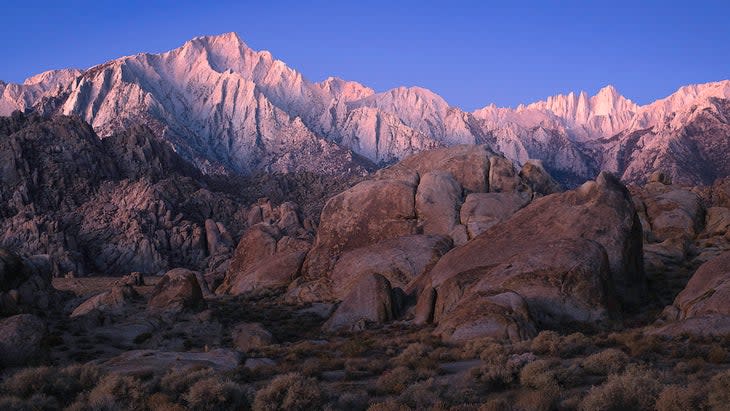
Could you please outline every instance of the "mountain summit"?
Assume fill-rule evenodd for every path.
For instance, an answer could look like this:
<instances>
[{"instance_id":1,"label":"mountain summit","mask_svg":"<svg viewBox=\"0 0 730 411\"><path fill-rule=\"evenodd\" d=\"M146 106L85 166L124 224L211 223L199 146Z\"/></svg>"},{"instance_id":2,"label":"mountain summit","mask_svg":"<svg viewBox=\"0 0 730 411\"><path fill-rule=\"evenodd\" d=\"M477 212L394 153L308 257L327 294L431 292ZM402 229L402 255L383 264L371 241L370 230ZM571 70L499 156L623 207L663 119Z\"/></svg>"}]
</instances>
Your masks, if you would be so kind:
<instances>
[{"instance_id":1,"label":"mountain summit","mask_svg":"<svg viewBox=\"0 0 730 411\"><path fill-rule=\"evenodd\" d=\"M730 81L686 86L666 98L644 106L637 105L609 85L590 97L586 92L561 94L513 109L490 106L468 113L450 105L435 93L421 87L402 87L378 93L360 83L333 78L315 84L266 51L254 51L234 32L220 35L197 37L170 52L122 57L84 70L61 70L30 77L23 85L0 83L0 114L33 108L45 114L76 115L87 121L102 138L140 123L149 127L204 172L249 174L262 171L339 170L332 162L341 155L361 157L377 164L387 164L424 149L461 144L487 144L521 165L531 158L543 159L545 166L565 183L576 184L595 176L603 168L630 180L644 178L629 170L650 170L665 161L680 180L706 181L725 173L699 150L685 147L684 151L698 157L689 162L711 163L701 177L673 163L676 152L659 153L656 141L690 144L680 138L690 123L705 120L718 123L714 128L727 127L724 100L730 99ZM637 131L645 134L641 144L633 144Z\"/></svg>"}]
</instances>

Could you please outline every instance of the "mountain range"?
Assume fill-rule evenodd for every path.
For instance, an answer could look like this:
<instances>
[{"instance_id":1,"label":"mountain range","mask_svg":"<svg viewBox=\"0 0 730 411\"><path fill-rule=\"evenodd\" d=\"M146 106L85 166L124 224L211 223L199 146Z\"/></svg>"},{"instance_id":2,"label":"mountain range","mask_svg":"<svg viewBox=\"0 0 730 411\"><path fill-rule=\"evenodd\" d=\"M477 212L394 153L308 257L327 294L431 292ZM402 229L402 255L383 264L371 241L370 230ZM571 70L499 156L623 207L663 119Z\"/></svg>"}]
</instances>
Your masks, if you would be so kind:
<instances>
[{"instance_id":1,"label":"mountain range","mask_svg":"<svg viewBox=\"0 0 730 411\"><path fill-rule=\"evenodd\" d=\"M77 116L88 123L102 139L143 124L206 174L242 174L302 172L337 174L391 164L412 153L434 148L462 144L486 144L521 166L529 159L541 159L550 173L568 187L593 178L602 170L613 172L627 182L643 182L652 171L661 170L678 182L689 184L711 184L716 178L730 175L730 162L726 155L730 148L730 81L684 86L668 97L639 106L608 85L592 97L584 92L549 97L545 100L509 109L490 105L470 113L449 105L441 96L421 87L401 87L379 93L360 83L331 77L321 82L313 82L266 51L254 51L233 32L221 35L198 37L169 52L122 57L84 70L69 69L46 72L29 78L22 84L0 83L0 115L8 115L16 110L32 110L43 115L59 114Z\"/></svg>"}]
</instances>

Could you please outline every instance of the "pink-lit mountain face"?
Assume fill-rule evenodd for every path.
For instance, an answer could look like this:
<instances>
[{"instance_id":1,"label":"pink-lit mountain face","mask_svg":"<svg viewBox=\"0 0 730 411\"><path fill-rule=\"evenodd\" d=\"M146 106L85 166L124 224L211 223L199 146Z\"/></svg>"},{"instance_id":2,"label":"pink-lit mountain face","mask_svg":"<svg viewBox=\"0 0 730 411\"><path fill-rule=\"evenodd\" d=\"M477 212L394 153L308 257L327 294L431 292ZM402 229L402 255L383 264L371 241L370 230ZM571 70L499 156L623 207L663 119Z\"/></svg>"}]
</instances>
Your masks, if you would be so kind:
<instances>
[{"instance_id":1,"label":"pink-lit mountain face","mask_svg":"<svg viewBox=\"0 0 730 411\"><path fill-rule=\"evenodd\" d=\"M727 100L730 96L730 81L687 86L666 98L641 107L621 95L610 85L591 97L584 92L558 95L514 109L491 106L466 113L425 88L402 87L379 93L359 83L332 78L319 83L311 82L268 52L251 50L234 32L222 35L195 38L177 49L161 54L140 54L124 57L84 70L59 70L34 76L21 85L0 83L0 114L6 115L17 109L37 108L40 112L81 116L102 138L137 124L146 124L203 171L210 173L231 172L249 174L264 171L284 172L302 170L339 172L340 156L366 159L376 164L389 164L413 153L432 148L462 144L487 144L520 165L531 158L542 159L548 169L563 182L576 183L593 177L601 170L611 171L630 181L640 181L652 171L662 167L678 181L709 182L730 172L727 165L713 153L727 145Z\"/></svg>"}]
</instances>

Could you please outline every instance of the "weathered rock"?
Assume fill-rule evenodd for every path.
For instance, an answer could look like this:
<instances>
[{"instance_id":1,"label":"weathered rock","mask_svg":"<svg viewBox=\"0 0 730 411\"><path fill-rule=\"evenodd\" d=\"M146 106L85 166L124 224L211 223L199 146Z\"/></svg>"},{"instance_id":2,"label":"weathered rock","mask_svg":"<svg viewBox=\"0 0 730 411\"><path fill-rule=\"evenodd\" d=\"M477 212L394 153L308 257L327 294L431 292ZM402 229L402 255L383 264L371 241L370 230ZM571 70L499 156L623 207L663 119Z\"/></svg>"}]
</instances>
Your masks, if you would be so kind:
<instances>
[{"instance_id":1,"label":"weathered rock","mask_svg":"<svg viewBox=\"0 0 730 411\"><path fill-rule=\"evenodd\" d=\"M670 185L672 184L672 180L670 175L668 175L663 172L658 170L658 171L653 172L649 177L647 181L649 183L660 183L664 185Z\"/></svg>"},{"instance_id":2,"label":"weathered rock","mask_svg":"<svg viewBox=\"0 0 730 411\"><path fill-rule=\"evenodd\" d=\"M273 335L260 324L256 323L239 323L234 326L231 334L234 346L240 351L244 352L265 347L274 343L275 341Z\"/></svg>"},{"instance_id":3,"label":"weathered rock","mask_svg":"<svg viewBox=\"0 0 730 411\"><path fill-rule=\"evenodd\" d=\"M706 314L718 314L730 316L730 307L727 303L730 296L730 252L726 252L721 255L703 264L694 274L684 289L677 297L674 304L679 310L679 320Z\"/></svg>"},{"instance_id":4,"label":"weathered rock","mask_svg":"<svg viewBox=\"0 0 730 411\"><path fill-rule=\"evenodd\" d=\"M70 316L72 318L84 315L94 310L109 314L117 314L122 313L129 303L135 299L139 298L139 294L129 285L123 286L115 286L110 290L97 295L90 298L74 309Z\"/></svg>"},{"instance_id":5,"label":"weathered rock","mask_svg":"<svg viewBox=\"0 0 730 411\"><path fill-rule=\"evenodd\" d=\"M27 314L20 314L0 320L0 365L5 366L21 366L32 360L40 358L44 352L41 343L46 334L46 325L44 321L35 315Z\"/></svg>"},{"instance_id":6,"label":"weathered rock","mask_svg":"<svg viewBox=\"0 0 730 411\"><path fill-rule=\"evenodd\" d=\"M218 224L214 221L209 218L205 220L205 238L208 245L208 255L215 255L222 251L228 248L222 235L218 228Z\"/></svg>"},{"instance_id":7,"label":"weathered rock","mask_svg":"<svg viewBox=\"0 0 730 411\"><path fill-rule=\"evenodd\" d=\"M321 214L321 222L313 248L308 255L304 267L305 278L309 281L327 276L343 252L397 237L419 233L419 228L425 233L452 234L461 241L463 230L459 229L458 212L462 193L458 186L460 184L464 192L484 192L489 191L490 161L494 161L498 168L494 186L503 191L514 190L520 182L511 163L503 158L493 160L497 155L485 146L480 145L468 146L464 145L426 151L408 157L394 166L377 173L373 180L363 182L329 200ZM421 219L422 227L417 226L417 218ZM503 178L504 173L511 174Z\"/></svg>"},{"instance_id":8,"label":"weathered rock","mask_svg":"<svg viewBox=\"0 0 730 411\"><path fill-rule=\"evenodd\" d=\"M455 226L449 234L453 241L454 246L459 246L464 244L469 241L469 236L466 225L460 224Z\"/></svg>"},{"instance_id":9,"label":"weathered rock","mask_svg":"<svg viewBox=\"0 0 730 411\"><path fill-rule=\"evenodd\" d=\"M721 207L730 208L730 177L724 177L726 178L719 179L715 181L711 188L711 192L710 201L713 206L717 206Z\"/></svg>"},{"instance_id":10,"label":"weathered rock","mask_svg":"<svg viewBox=\"0 0 730 411\"><path fill-rule=\"evenodd\" d=\"M416 233L417 223L414 204L415 186L396 180L373 180L360 183L354 187L328 200L322 212L319 229L312 249L307 256L304 267L305 276L310 280L325 276L330 272L337 260L343 252L376 243L380 241Z\"/></svg>"},{"instance_id":11,"label":"weathered rock","mask_svg":"<svg viewBox=\"0 0 730 411\"><path fill-rule=\"evenodd\" d=\"M462 341L488 337L516 342L534 337L536 333L536 328L531 319L527 305L522 297L514 292L508 291L501 293L483 294L477 293L473 294L439 323L434 333L450 341Z\"/></svg>"},{"instance_id":12,"label":"weathered rock","mask_svg":"<svg viewBox=\"0 0 730 411\"><path fill-rule=\"evenodd\" d=\"M439 171L432 171L422 175L416 192L415 205L417 215L424 234L437 234L448 235L459 222L459 207L461 206L462 188L449 172Z\"/></svg>"},{"instance_id":13,"label":"weathered rock","mask_svg":"<svg viewBox=\"0 0 730 411\"><path fill-rule=\"evenodd\" d=\"M452 147L429 150L407 157L400 162L399 166L417 171L419 175L423 176L429 172L437 170L449 172L462 187L469 192L485 192L489 190L490 158L497 155L486 146L482 145L458 145Z\"/></svg>"},{"instance_id":14,"label":"weathered rock","mask_svg":"<svg viewBox=\"0 0 730 411\"><path fill-rule=\"evenodd\" d=\"M652 192L651 188L647 189L643 199L646 206L646 212L653 237L653 241L660 242L673 237L694 238L701 229L704 222L704 210L699 196L691 191L673 187L667 191L657 194ZM662 186L668 188L672 186Z\"/></svg>"},{"instance_id":15,"label":"weathered rock","mask_svg":"<svg viewBox=\"0 0 730 411\"><path fill-rule=\"evenodd\" d=\"M529 193L521 192L513 192L509 193L473 193L468 195L460 211L460 220L462 224L466 226L469 238L474 238L494 225L507 219L520 209L530 202L531 198Z\"/></svg>"},{"instance_id":16,"label":"weathered rock","mask_svg":"<svg viewBox=\"0 0 730 411\"><path fill-rule=\"evenodd\" d=\"M360 277L359 281L353 286L350 292L342 301L328 321L322 327L328 331L334 331L347 330L352 331L362 329L369 323L382 323L392 320L398 312L390 282L380 274L368 274Z\"/></svg>"},{"instance_id":17,"label":"weathered rock","mask_svg":"<svg viewBox=\"0 0 730 411\"><path fill-rule=\"evenodd\" d=\"M708 237L717 236L725 236L730 230L730 209L723 207L711 207L707 209L705 228L702 235Z\"/></svg>"},{"instance_id":18,"label":"weathered rock","mask_svg":"<svg viewBox=\"0 0 730 411\"><path fill-rule=\"evenodd\" d=\"M60 278L70 271L80 275L123 275L130 272L159 273L174 267L203 268L211 250L221 253L229 235L225 226L238 233L245 223L241 198L207 190L215 178L203 180L201 173L147 127L137 126L125 127L126 131L100 139L89 125L77 118L54 116L47 118L29 114L24 116L25 126L0 139L0 163L4 164L0 173L0 246L15 250L25 255L48 254L52 263L52 274Z\"/></svg>"},{"instance_id":19,"label":"weathered rock","mask_svg":"<svg viewBox=\"0 0 730 411\"><path fill-rule=\"evenodd\" d=\"M435 307L437 299L437 295L436 291L429 282L422 287L422 290L419 294L414 311L414 315L413 322L418 325L421 325L433 322L434 318Z\"/></svg>"},{"instance_id":20,"label":"weathered rock","mask_svg":"<svg viewBox=\"0 0 730 411\"><path fill-rule=\"evenodd\" d=\"M198 309L203 307L204 303L202 292L198 282L196 273L186 269L178 268L169 271L163 276L156 286L147 305L147 309L155 311L177 312L188 309Z\"/></svg>"},{"instance_id":21,"label":"weathered rock","mask_svg":"<svg viewBox=\"0 0 730 411\"><path fill-rule=\"evenodd\" d=\"M676 298L672 306L667 307L664 312L664 320L672 321L660 329L660 333L676 334L689 333L699 335L730 335L730 285L730 250L703 264L691 278L687 285Z\"/></svg>"},{"instance_id":22,"label":"weathered rock","mask_svg":"<svg viewBox=\"0 0 730 411\"><path fill-rule=\"evenodd\" d=\"M559 192L561 190L560 186L545 169L541 160L529 159L522 167L519 173L519 175L523 183L529 187L532 192L542 195L546 195Z\"/></svg>"},{"instance_id":23,"label":"weathered rock","mask_svg":"<svg viewBox=\"0 0 730 411\"><path fill-rule=\"evenodd\" d=\"M380 274L390 281L391 286L405 289L407 285L431 269L441 256L445 254L452 246L452 242L448 237L435 235L415 235L386 240L377 244L352 250L344 253L335 266L330 276L333 292L336 298L340 299L346 296L363 275L374 274Z\"/></svg>"},{"instance_id":24,"label":"weathered rock","mask_svg":"<svg viewBox=\"0 0 730 411\"><path fill-rule=\"evenodd\" d=\"M298 239L283 235L282 230L275 225L260 223L247 230L236 249L234 256L228 268L224 281L215 292L219 294L226 293L236 295L261 290L274 289L287 287L293 280L299 276L300 270L310 244L307 240ZM291 220L287 223L291 228Z\"/></svg>"},{"instance_id":25,"label":"weathered rock","mask_svg":"<svg viewBox=\"0 0 730 411\"><path fill-rule=\"evenodd\" d=\"M144 277L142 273L138 272L133 272L121 278L117 283L118 285L141 286L145 285L144 281Z\"/></svg>"},{"instance_id":26,"label":"weathered rock","mask_svg":"<svg viewBox=\"0 0 730 411\"><path fill-rule=\"evenodd\" d=\"M17 289L20 285L28 279L29 273L22 261L20 257L5 249L0 248L0 291L9 291L13 289Z\"/></svg>"},{"instance_id":27,"label":"weathered rock","mask_svg":"<svg viewBox=\"0 0 730 411\"><path fill-rule=\"evenodd\" d=\"M513 192L520 186L520 179L516 172L512 162L502 157L495 156L490 157L489 174L489 192Z\"/></svg>"},{"instance_id":28,"label":"weathered rock","mask_svg":"<svg viewBox=\"0 0 730 411\"><path fill-rule=\"evenodd\" d=\"M0 248L0 316L12 315L24 312L47 309L54 298L55 292L51 284L51 276L52 270L50 260L47 255L39 255L26 258L22 258L7 250Z\"/></svg>"},{"instance_id":29,"label":"weathered rock","mask_svg":"<svg viewBox=\"0 0 730 411\"><path fill-rule=\"evenodd\" d=\"M463 246L455 248L440 259L429 275L431 282L437 293L434 321L439 322L448 317L448 313L457 309L475 293L486 293L507 289L515 291L526 300L532 316L538 324L554 326L570 322L601 324L618 312L613 298L614 293L626 303L638 303L646 288L642 264L641 229L628 192L612 175L602 173L595 182L586 183L577 190L540 198L518 212L510 219L494 226Z\"/></svg>"}]
</instances>

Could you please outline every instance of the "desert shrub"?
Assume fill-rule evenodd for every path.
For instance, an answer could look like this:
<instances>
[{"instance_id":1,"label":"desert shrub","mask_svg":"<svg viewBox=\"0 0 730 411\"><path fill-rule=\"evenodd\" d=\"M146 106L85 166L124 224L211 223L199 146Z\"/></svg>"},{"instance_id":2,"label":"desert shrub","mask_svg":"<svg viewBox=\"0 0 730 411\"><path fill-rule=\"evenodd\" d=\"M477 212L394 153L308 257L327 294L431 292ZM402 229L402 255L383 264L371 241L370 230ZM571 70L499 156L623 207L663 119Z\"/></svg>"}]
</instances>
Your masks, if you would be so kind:
<instances>
[{"instance_id":1,"label":"desert shrub","mask_svg":"<svg viewBox=\"0 0 730 411\"><path fill-rule=\"evenodd\" d=\"M88 399L88 404L96 409L103 409L107 410L117 409L120 404L125 404L131 409L136 409L141 407L148 393L141 381L133 377L114 374L110 374L103 378L96 387L89 392Z\"/></svg>"},{"instance_id":2,"label":"desert shrub","mask_svg":"<svg viewBox=\"0 0 730 411\"><path fill-rule=\"evenodd\" d=\"M522 369L519 376L521 385L526 388L519 397L517 402L518 408L529 410L549 410L554 408L560 396L560 388L556 377L555 370L560 368L558 360L542 359L527 363Z\"/></svg>"},{"instance_id":3,"label":"desert shrub","mask_svg":"<svg viewBox=\"0 0 730 411\"><path fill-rule=\"evenodd\" d=\"M199 380L193 384L183 398L187 401L189 408L193 410L236 410L248 408L248 403L245 392L241 386L229 380L218 377L209 377L204 379Z\"/></svg>"},{"instance_id":4,"label":"desert shrub","mask_svg":"<svg viewBox=\"0 0 730 411\"><path fill-rule=\"evenodd\" d=\"M709 384L707 398L709 407L714 410L727 410L730 406L730 370L727 370L712 377Z\"/></svg>"},{"instance_id":5,"label":"desert shrub","mask_svg":"<svg viewBox=\"0 0 730 411\"><path fill-rule=\"evenodd\" d=\"M336 404L336 409L343 410L348 410L359 411L368 409L369 397L365 390L347 390L341 393L337 399Z\"/></svg>"},{"instance_id":6,"label":"desert shrub","mask_svg":"<svg viewBox=\"0 0 730 411\"><path fill-rule=\"evenodd\" d=\"M702 405L705 393L703 393L701 387L696 385L685 387L677 385L671 385L666 387L659 395L656 402L655 407L657 411L681 411L703 409Z\"/></svg>"},{"instance_id":7,"label":"desert shrub","mask_svg":"<svg viewBox=\"0 0 730 411\"><path fill-rule=\"evenodd\" d=\"M516 377L517 369L506 361L506 358L503 362L488 364L484 366L475 368L470 371L472 377L487 390L500 390L508 387L515 381Z\"/></svg>"},{"instance_id":8,"label":"desert shrub","mask_svg":"<svg viewBox=\"0 0 730 411\"><path fill-rule=\"evenodd\" d=\"M693 374L704 369L706 367L706 363L703 358L696 357L688 360L679 362L675 365L674 370L675 373L688 375Z\"/></svg>"},{"instance_id":9,"label":"desert shrub","mask_svg":"<svg viewBox=\"0 0 730 411\"><path fill-rule=\"evenodd\" d=\"M558 361L542 359L529 363L522 368L519 375L520 383L523 387L535 389L542 389L548 387L557 386L557 381L553 370L559 365Z\"/></svg>"},{"instance_id":10,"label":"desert shrub","mask_svg":"<svg viewBox=\"0 0 730 411\"><path fill-rule=\"evenodd\" d=\"M563 410L576 410L578 409L582 399L581 395L578 393L573 393L572 395L568 395L563 397L559 403L556 409Z\"/></svg>"},{"instance_id":11,"label":"desert shrub","mask_svg":"<svg viewBox=\"0 0 730 411\"><path fill-rule=\"evenodd\" d=\"M0 397L0 410L27 411L54 411L61 408L56 399L41 393L30 396L28 399L24 399L14 396L10 396Z\"/></svg>"},{"instance_id":12,"label":"desert shrub","mask_svg":"<svg viewBox=\"0 0 730 411\"><path fill-rule=\"evenodd\" d=\"M446 388L444 385L436 383L432 377L427 380L418 382L409 386L402 392L398 398L399 402L415 409L421 410L431 408L442 400L442 397Z\"/></svg>"},{"instance_id":13,"label":"desert shrub","mask_svg":"<svg viewBox=\"0 0 730 411\"><path fill-rule=\"evenodd\" d=\"M52 380L52 376L55 371L51 367L33 367L21 369L3 382L2 387L3 392L19 397L24 398L31 396L33 393L46 392L51 389Z\"/></svg>"},{"instance_id":14,"label":"desert shrub","mask_svg":"<svg viewBox=\"0 0 730 411\"><path fill-rule=\"evenodd\" d=\"M393 360L396 365L404 366L412 368L416 368L428 360L428 354L432 348L425 344L418 342L409 345Z\"/></svg>"},{"instance_id":15,"label":"desert shrub","mask_svg":"<svg viewBox=\"0 0 730 411\"><path fill-rule=\"evenodd\" d=\"M149 410L162 411L186 411L186 408L183 406L174 402L172 398L169 395L159 392L153 394L147 399L146 403Z\"/></svg>"},{"instance_id":16,"label":"desert shrub","mask_svg":"<svg viewBox=\"0 0 730 411\"><path fill-rule=\"evenodd\" d=\"M350 358L360 356L364 354L368 350L372 347L373 341L369 339L352 338L354 339L349 339L341 345L340 349L345 356Z\"/></svg>"},{"instance_id":17,"label":"desert shrub","mask_svg":"<svg viewBox=\"0 0 730 411\"><path fill-rule=\"evenodd\" d=\"M507 355L507 349L501 344L494 342L489 342L483 346L482 350L479 354L479 358L487 363L502 362Z\"/></svg>"},{"instance_id":18,"label":"desert shrub","mask_svg":"<svg viewBox=\"0 0 730 411\"><path fill-rule=\"evenodd\" d=\"M651 353L661 353L665 343L662 336L654 335L644 335L637 332L635 333L630 333L623 341L624 345L628 348L631 357L641 357Z\"/></svg>"},{"instance_id":19,"label":"desert shrub","mask_svg":"<svg viewBox=\"0 0 730 411\"><path fill-rule=\"evenodd\" d=\"M580 405L580 410L593 411L653 410L658 394L662 387L653 373L643 368L635 366L630 366L622 374L611 374L603 385L592 387Z\"/></svg>"},{"instance_id":20,"label":"desert shrub","mask_svg":"<svg viewBox=\"0 0 730 411\"><path fill-rule=\"evenodd\" d=\"M579 332L576 332L562 338L558 349L561 357L566 358L570 358L585 353L593 344L590 338Z\"/></svg>"},{"instance_id":21,"label":"desert shrub","mask_svg":"<svg viewBox=\"0 0 730 411\"><path fill-rule=\"evenodd\" d=\"M318 358L309 358L300 363L296 370L305 376L310 377L316 377L326 368L326 364Z\"/></svg>"},{"instance_id":22,"label":"desert shrub","mask_svg":"<svg viewBox=\"0 0 730 411\"><path fill-rule=\"evenodd\" d=\"M393 399L388 399L388 400L370 405L367 411L411 411L411 408Z\"/></svg>"},{"instance_id":23,"label":"desert shrub","mask_svg":"<svg viewBox=\"0 0 730 411\"><path fill-rule=\"evenodd\" d=\"M609 348L584 358L581 364L586 371L594 375L606 375L622 371L626 366L630 358L621 350L614 348Z\"/></svg>"},{"instance_id":24,"label":"desert shrub","mask_svg":"<svg viewBox=\"0 0 730 411\"><path fill-rule=\"evenodd\" d=\"M708 351L707 356L707 361L711 363L718 364L725 363L728 359L728 352L722 346L718 345L712 345Z\"/></svg>"},{"instance_id":25,"label":"desert shrub","mask_svg":"<svg viewBox=\"0 0 730 411\"><path fill-rule=\"evenodd\" d=\"M478 409L478 411L509 411L513 409L510 402L503 398L494 398L496 399L491 399L482 404Z\"/></svg>"},{"instance_id":26,"label":"desert shrub","mask_svg":"<svg viewBox=\"0 0 730 411\"><path fill-rule=\"evenodd\" d=\"M561 387L577 387L585 384L586 374L585 370L581 367L579 363L574 362L567 367L556 367L553 371L555 377Z\"/></svg>"},{"instance_id":27,"label":"desert shrub","mask_svg":"<svg viewBox=\"0 0 730 411\"><path fill-rule=\"evenodd\" d=\"M483 351L487 349L492 349L496 345L502 347L503 345L499 343L499 342L492 338L482 338L467 341L460 349L461 353L458 357L465 360L479 358Z\"/></svg>"},{"instance_id":28,"label":"desert shrub","mask_svg":"<svg viewBox=\"0 0 730 411\"><path fill-rule=\"evenodd\" d=\"M212 377L215 373L211 368L207 367L201 368L190 368L172 369L162 376L159 385L162 390L176 398L188 391L189 388L198 381L202 379Z\"/></svg>"},{"instance_id":29,"label":"desert shrub","mask_svg":"<svg viewBox=\"0 0 730 411\"><path fill-rule=\"evenodd\" d=\"M66 404L74 400L80 392L91 389L99 380L101 373L98 367L91 365L73 365L62 368L48 367L37 367L21 369L2 383L1 391L22 398L26 398L36 395L41 394L58 399L61 403Z\"/></svg>"},{"instance_id":30,"label":"desert shrub","mask_svg":"<svg viewBox=\"0 0 730 411\"><path fill-rule=\"evenodd\" d=\"M522 391L517 398L516 404L518 409L534 411L547 411L555 409L558 403L560 396L560 390L556 382L537 389L533 389Z\"/></svg>"},{"instance_id":31,"label":"desert shrub","mask_svg":"<svg viewBox=\"0 0 730 411\"><path fill-rule=\"evenodd\" d=\"M319 384L316 379L310 378L306 378L299 374L295 373L288 373L275 378L265 387L260 390L256 393L253 405L253 410L258 411L291 410L307 410L314 409L321 407L323 399Z\"/></svg>"},{"instance_id":32,"label":"desert shrub","mask_svg":"<svg viewBox=\"0 0 730 411\"><path fill-rule=\"evenodd\" d=\"M553 331L545 330L547 331L542 331L530 342L530 347L533 352L540 354L557 355L560 349L561 339L560 335Z\"/></svg>"},{"instance_id":33,"label":"desert shrub","mask_svg":"<svg viewBox=\"0 0 730 411\"><path fill-rule=\"evenodd\" d=\"M399 366L391 370L385 372L376 380L376 388L379 392L389 394L399 394L406 389L406 387L417 379L416 373L412 370L403 366Z\"/></svg>"},{"instance_id":34,"label":"desert shrub","mask_svg":"<svg viewBox=\"0 0 730 411\"><path fill-rule=\"evenodd\" d=\"M380 375L387 367L388 363L384 359L362 358L353 358L345 360L344 367L346 373L349 378L355 378L370 375Z\"/></svg>"}]
</instances>

